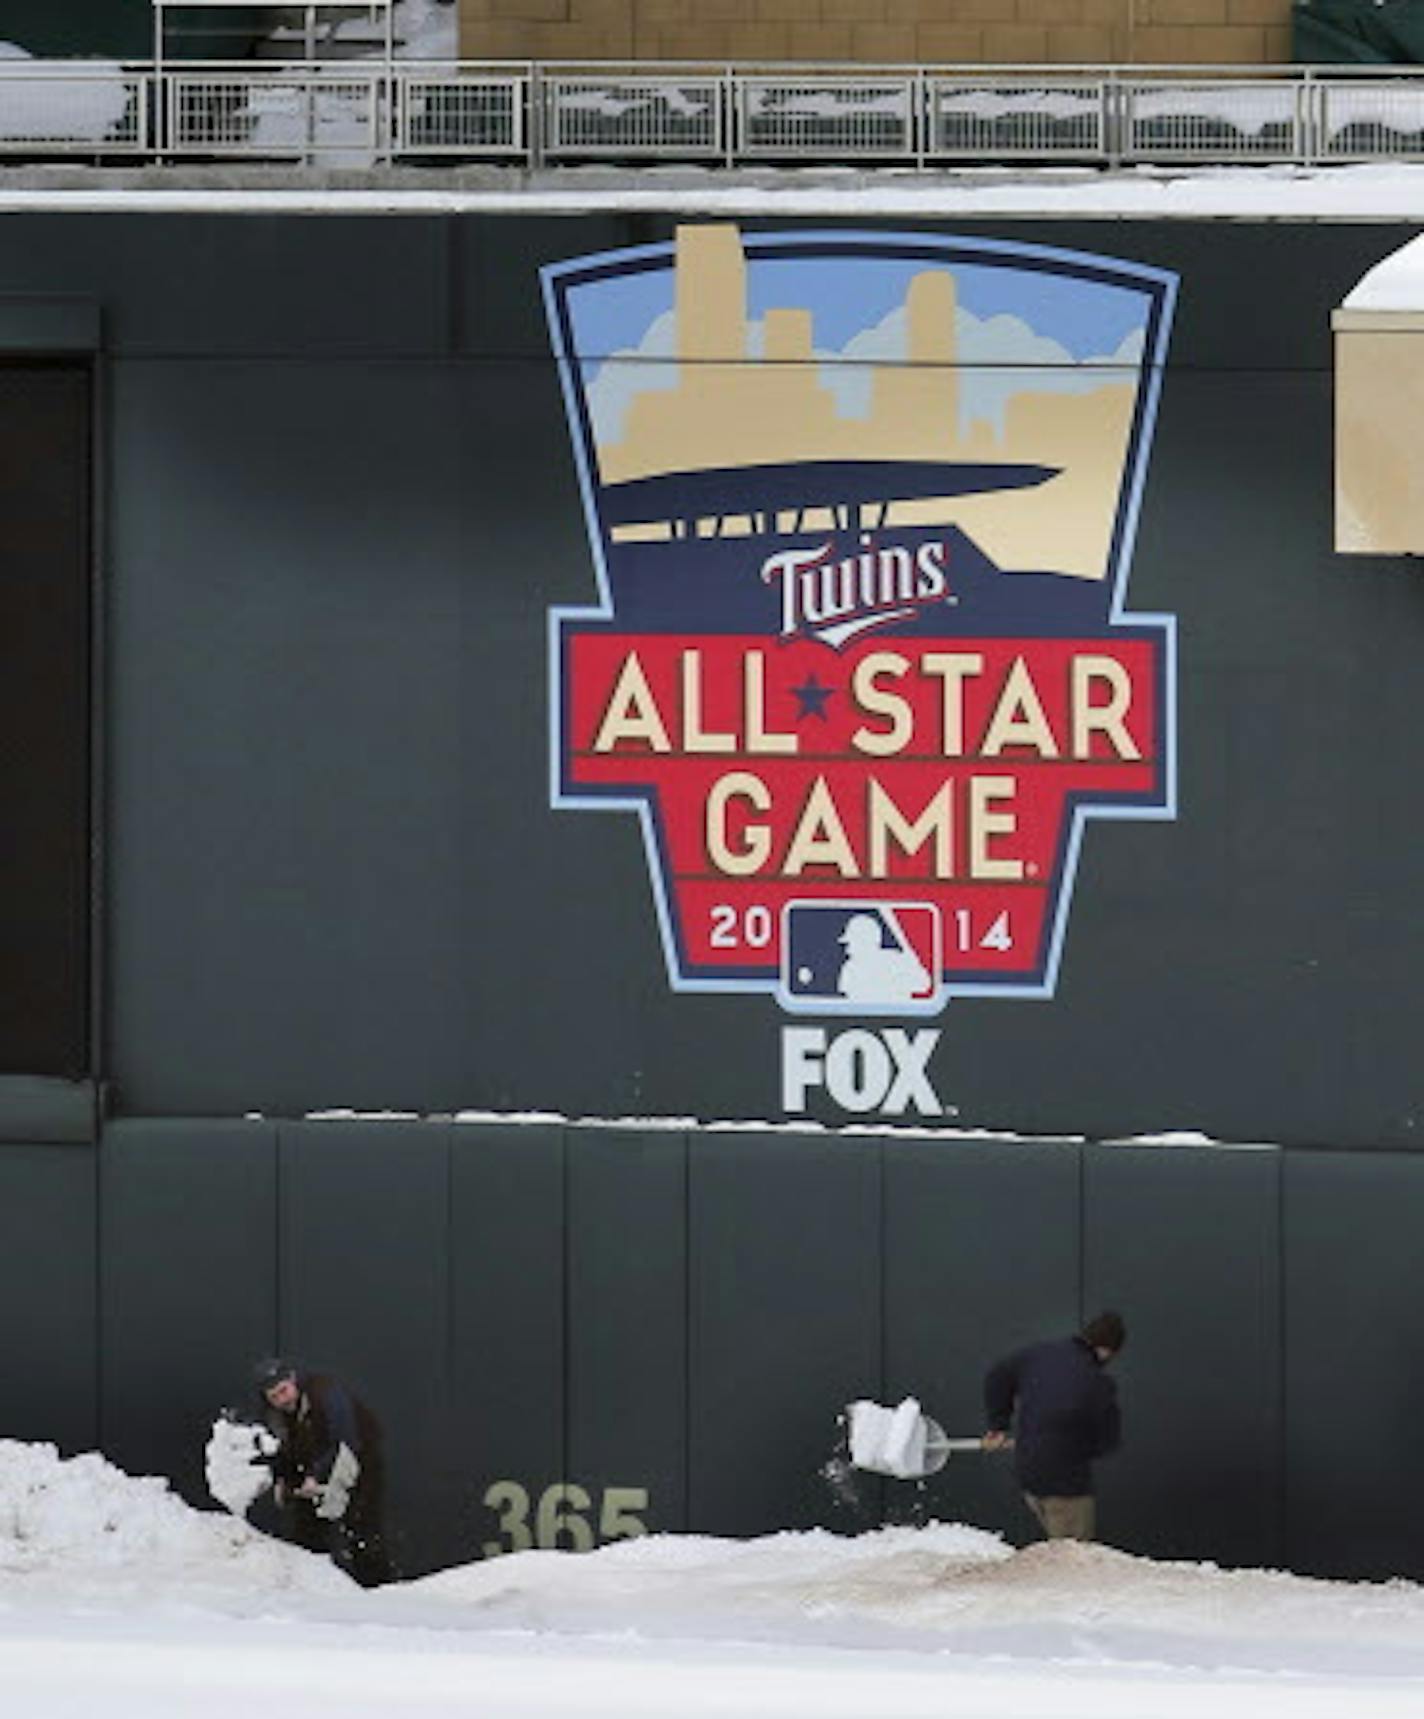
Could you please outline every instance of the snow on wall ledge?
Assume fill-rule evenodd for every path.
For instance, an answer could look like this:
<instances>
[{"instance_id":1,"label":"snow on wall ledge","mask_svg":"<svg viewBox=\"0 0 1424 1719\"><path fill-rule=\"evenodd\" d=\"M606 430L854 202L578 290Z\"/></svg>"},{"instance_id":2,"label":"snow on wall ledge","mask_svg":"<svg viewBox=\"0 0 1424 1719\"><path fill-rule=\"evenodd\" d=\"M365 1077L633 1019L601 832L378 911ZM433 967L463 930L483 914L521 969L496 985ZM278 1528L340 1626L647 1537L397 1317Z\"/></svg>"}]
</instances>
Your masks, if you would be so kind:
<instances>
[{"instance_id":1,"label":"snow on wall ledge","mask_svg":"<svg viewBox=\"0 0 1424 1719\"><path fill-rule=\"evenodd\" d=\"M490 166L450 169L348 169L185 166L176 162L160 168L95 169L78 166L0 166L0 212L352 215L571 214L615 211L732 217L1023 218L1373 222L1417 222L1424 203L1424 163L1378 163L1318 168L1274 167L1088 169L991 167L946 171L835 169L570 168L535 171Z\"/></svg>"},{"instance_id":2,"label":"snow on wall ledge","mask_svg":"<svg viewBox=\"0 0 1424 1719\"><path fill-rule=\"evenodd\" d=\"M301 1121L376 1124L423 1122L446 1124L504 1126L563 1126L576 1128L668 1132L733 1133L932 1139L948 1143L989 1141L1015 1143L1079 1145L1195 1147L1234 1151L1280 1151L1280 1146L1266 1142L1227 1142L1188 1128L1093 1140L1082 1134L1023 1134L986 1128L963 1129L854 1124L833 1127L811 1120L704 1121L688 1116L577 1117L558 1112L508 1112L469 1110L446 1115L394 1110L371 1111L339 1106L306 1113ZM252 1110L243 1119L254 1121L278 1120Z\"/></svg>"}]
</instances>

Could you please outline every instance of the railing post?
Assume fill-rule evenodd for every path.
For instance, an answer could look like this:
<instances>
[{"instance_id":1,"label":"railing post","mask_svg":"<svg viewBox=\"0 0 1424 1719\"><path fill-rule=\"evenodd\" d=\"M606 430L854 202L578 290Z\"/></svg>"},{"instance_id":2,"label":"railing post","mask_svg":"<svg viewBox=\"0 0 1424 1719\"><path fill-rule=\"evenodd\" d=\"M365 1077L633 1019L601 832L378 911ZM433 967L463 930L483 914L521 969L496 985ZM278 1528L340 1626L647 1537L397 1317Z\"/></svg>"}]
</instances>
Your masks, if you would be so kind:
<instances>
[{"instance_id":1,"label":"railing post","mask_svg":"<svg viewBox=\"0 0 1424 1719\"><path fill-rule=\"evenodd\" d=\"M527 124L528 128L527 161L531 170L541 170L545 164L546 130L546 94L543 66L532 61L529 65Z\"/></svg>"},{"instance_id":2,"label":"railing post","mask_svg":"<svg viewBox=\"0 0 1424 1719\"><path fill-rule=\"evenodd\" d=\"M1312 68L1307 66L1298 87L1300 145L1306 166L1314 165L1322 154L1323 134L1322 91L1315 79Z\"/></svg>"},{"instance_id":3,"label":"railing post","mask_svg":"<svg viewBox=\"0 0 1424 1719\"><path fill-rule=\"evenodd\" d=\"M911 116L916 167L921 172L925 171L929 137L930 118L928 108L928 88L922 67L916 69L912 75Z\"/></svg>"},{"instance_id":4,"label":"railing post","mask_svg":"<svg viewBox=\"0 0 1424 1719\"><path fill-rule=\"evenodd\" d=\"M395 157L398 121L397 110L398 93L397 76L393 62L388 57L378 78L373 93L375 100L374 126L376 131L377 157L386 165L391 165Z\"/></svg>"},{"instance_id":5,"label":"railing post","mask_svg":"<svg viewBox=\"0 0 1424 1719\"><path fill-rule=\"evenodd\" d=\"M1121 166L1125 154L1127 125L1125 101L1119 78L1119 68L1109 66L1102 92L1103 111L1102 115L1103 139L1108 167Z\"/></svg>"}]
</instances>

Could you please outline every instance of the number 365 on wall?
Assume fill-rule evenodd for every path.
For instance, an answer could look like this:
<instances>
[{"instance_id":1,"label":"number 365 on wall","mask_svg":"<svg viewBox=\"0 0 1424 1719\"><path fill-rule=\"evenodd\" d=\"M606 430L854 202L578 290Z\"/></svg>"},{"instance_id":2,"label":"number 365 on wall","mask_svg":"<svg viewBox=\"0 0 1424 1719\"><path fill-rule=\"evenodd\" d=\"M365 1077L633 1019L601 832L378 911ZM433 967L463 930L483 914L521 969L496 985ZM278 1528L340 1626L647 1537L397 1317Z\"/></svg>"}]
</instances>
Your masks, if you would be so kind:
<instances>
[{"instance_id":1,"label":"number 365 on wall","mask_svg":"<svg viewBox=\"0 0 1424 1719\"><path fill-rule=\"evenodd\" d=\"M480 1549L485 1557L532 1549L592 1550L596 1544L645 1535L648 1529L642 1515L648 1508L648 1490L644 1487L608 1487L596 1496L580 1484L563 1482L549 1485L534 1500L525 1486L514 1480L497 1480L487 1487L481 1502L498 1516L500 1539L485 1541Z\"/></svg>"}]
</instances>

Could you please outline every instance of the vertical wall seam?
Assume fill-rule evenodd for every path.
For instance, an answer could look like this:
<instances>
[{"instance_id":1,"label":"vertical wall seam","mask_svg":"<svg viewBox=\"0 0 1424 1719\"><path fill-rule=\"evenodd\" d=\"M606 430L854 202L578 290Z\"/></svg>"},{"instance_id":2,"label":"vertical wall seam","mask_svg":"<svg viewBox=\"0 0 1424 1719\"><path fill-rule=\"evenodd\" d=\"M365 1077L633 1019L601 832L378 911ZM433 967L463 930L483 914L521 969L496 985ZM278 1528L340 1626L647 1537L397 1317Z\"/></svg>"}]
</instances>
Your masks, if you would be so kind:
<instances>
[{"instance_id":1,"label":"vertical wall seam","mask_svg":"<svg viewBox=\"0 0 1424 1719\"><path fill-rule=\"evenodd\" d=\"M561 1401L560 1482L567 1482L570 1468L572 1412L571 1277L572 1252L570 1243L571 1223L569 1129L564 1126L560 1131L561 1243L562 1284L561 1289L561 1366L562 1382Z\"/></svg>"},{"instance_id":2,"label":"vertical wall seam","mask_svg":"<svg viewBox=\"0 0 1424 1719\"><path fill-rule=\"evenodd\" d=\"M693 1427L694 1397L693 1380L695 1353L694 1330L694 1278L693 1267L694 1237L692 1188L693 1172L693 1138L689 1133L683 1133L683 1199L684 1385L683 1446L684 1485L683 1502L684 1531L691 1532L695 1524L694 1505Z\"/></svg>"},{"instance_id":3,"label":"vertical wall seam","mask_svg":"<svg viewBox=\"0 0 1424 1719\"><path fill-rule=\"evenodd\" d=\"M445 1310L444 1374L443 1406L446 1427L455 1426L456 1397L455 1390L456 1356L455 1249L455 1161L456 1123L452 1120L444 1125L445 1149L445 1226L444 1296Z\"/></svg>"},{"instance_id":4,"label":"vertical wall seam","mask_svg":"<svg viewBox=\"0 0 1424 1719\"><path fill-rule=\"evenodd\" d=\"M92 1229L93 1263L92 1291L93 1299L92 1339L93 1425L95 1446L102 1452L107 1452L107 1419L105 1411L105 1347L102 1325L105 1305L103 1240L105 1232L103 1213L103 1135L101 1127L92 1149L92 1187L93 1209Z\"/></svg>"},{"instance_id":5,"label":"vertical wall seam","mask_svg":"<svg viewBox=\"0 0 1424 1719\"><path fill-rule=\"evenodd\" d=\"M103 1115L103 1086L108 1057L108 1021L104 1004L107 987L107 917L105 911L107 859L107 631L107 583L105 576L108 523L112 511L108 495L111 467L103 432L107 386L103 364L96 356L87 367L89 390L87 428L89 441L86 477L90 511L88 544L89 582L86 679L90 701L89 720L88 842L89 873L87 945L88 989L87 1057L100 1119Z\"/></svg>"},{"instance_id":6,"label":"vertical wall seam","mask_svg":"<svg viewBox=\"0 0 1424 1719\"><path fill-rule=\"evenodd\" d=\"M1077 1316L1076 1327L1080 1330L1089 1316L1086 1301L1088 1235L1087 1161L1088 1145L1084 1143L1077 1146L1077 1259L1076 1282Z\"/></svg>"},{"instance_id":7,"label":"vertical wall seam","mask_svg":"<svg viewBox=\"0 0 1424 1719\"><path fill-rule=\"evenodd\" d=\"M692 1220L690 1191L691 1171L691 1136L684 1131L681 1136L682 1182L682 1317L683 1339L682 1420L682 1481L681 1530L688 1533L691 1529L692 1515L692 1284L691 1276Z\"/></svg>"},{"instance_id":8,"label":"vertical wall seam","mask_svg":"<svg viewBox=\"0 0 1424 1719\"><path fill-rule=\"evenodd\" d=\"M887 1197L888 1173L887 1167L888 1143L883 1136L877 1140L878 1223L877 1227L879 1308L878 1355L878 1401L886 1403L889 1399L888 1350L889 1332L887 1280L889 1255ZM887 1485L883 1479L878 1482L878 1519L883 1527L887 1516Z\"/></svg>"},{"instance_id":9,"label":"vertical wall seam","mask_svg":"<svg viewBox=\"0 0 1424 1719\"><path fill-rule=\"evenodd\" d=\"M463 273L460 254L458 216L446 215L441 227L445 251L444 288L446 297L444 323L447 357L455 357L460 351L463 334L463 308L462 285Z\"/></svg>"},{"instance_id":10,"label":"vertical wall seam","mask_svg":"<svg viewBox=\"0 0 1424 1719\"><path fill-rule=\"evenodd\" d=\"M273 1261L274 1317L273 1352L280 1354L286 1350L287 1325L283 1260L284 1212L285 1200L282 1139L283 1125L279 1121L272 1123L272 1151L274 1199L273 1203L274 1235Z\"/></svg>"},{"instance_id":11,"label":"vertical wall seam","mask_svg":"<svg viewBox=\"0 0 1424 1719\"><path fill-rule=\"evenodd\" d=\"M876 1156L878 1199L877 1243L878 1325L878 1400L884 1402L888 1396L888 1241L886 1140L882 1137L876 1141Z\"/></svg>"},{"instance_id":12,"label":"vertical wall seam","mask_svg":"<svg viewBox=\"0 0 1424 1719\"><path fill-rule=\"evenodd\" d=\"M1287 1383L1287 1354L1288 1332L1286 1248L1288 1244L1285 1173L1286 1155L1283 1150L1276 1153L1275 1248L1277 1297L1277 1424L1276 1431L1277 1465L1276 1497L1277 1517L1276 1529L1277 1561L1288 1569L1293 1537L1290 1531L1288 1472L1289 1457Z\"/></svg>"}]
</instances>

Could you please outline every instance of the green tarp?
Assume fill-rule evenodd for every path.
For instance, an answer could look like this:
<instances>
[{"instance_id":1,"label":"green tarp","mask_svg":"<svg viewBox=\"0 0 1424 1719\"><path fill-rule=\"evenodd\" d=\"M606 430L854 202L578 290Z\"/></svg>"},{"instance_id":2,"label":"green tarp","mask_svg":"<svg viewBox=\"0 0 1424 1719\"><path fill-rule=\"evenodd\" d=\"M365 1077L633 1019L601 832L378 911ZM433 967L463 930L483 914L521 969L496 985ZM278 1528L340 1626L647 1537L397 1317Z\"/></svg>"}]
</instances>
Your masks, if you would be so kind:
<instances>
[{"instance_id":1,"label":"green tarp","mask_svg":"<svg viewBox=\"0 0 1424 1719\"><path fill-rule=\"evenodd\" d=\"M153 14L149 0L0 0L0 41L13 42L35 57L108 56L120 58L146 58L152 55L154 35ZM174 57L208 58L241 57L250 52L256 35L270 23L270 14L251 10L175 9L170 20L173 38L168 51ZM206 32L200 37L190 33L199 28Z\"/></svg>"},{"instance_id":2,"label":"green tarp","mask_svg":"<svg viewBox=\"0 0 1424 1719\"><path fill-rule=\"evenodd\" d=\"M1424 0L1316 0L1300 0L1293 8L1293 60L1305 64L1424 64Z\"/></svg>"}]
</instances>

